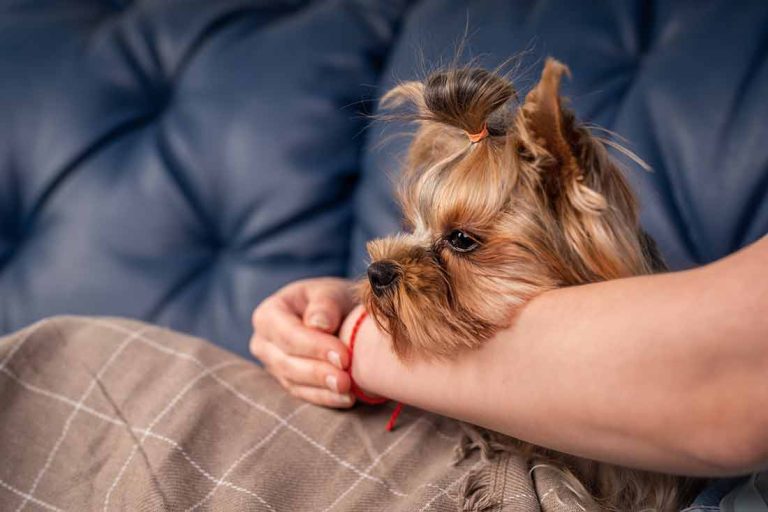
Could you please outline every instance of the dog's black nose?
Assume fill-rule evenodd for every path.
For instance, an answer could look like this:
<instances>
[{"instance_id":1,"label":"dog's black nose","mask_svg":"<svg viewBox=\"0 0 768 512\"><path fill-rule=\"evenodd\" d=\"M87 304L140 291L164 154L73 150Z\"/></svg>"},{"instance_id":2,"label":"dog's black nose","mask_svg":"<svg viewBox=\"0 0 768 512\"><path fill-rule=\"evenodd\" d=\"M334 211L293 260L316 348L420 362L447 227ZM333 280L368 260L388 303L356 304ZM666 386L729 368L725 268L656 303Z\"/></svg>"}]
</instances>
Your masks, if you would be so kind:
<instances>
[{"instance_id":1,"label":"dog's black nose","mask_svg":"<svg viewBox=\"0 0 768 512\"><path fill-rule=\"evenodd\" d=\"M397 281L398 273L397 266L392 262L384 260L385 261L377 261L370 264L367 270L367 274L372 287L375 292L380 292L390 287Z\"/></svg>"}]
</instances>

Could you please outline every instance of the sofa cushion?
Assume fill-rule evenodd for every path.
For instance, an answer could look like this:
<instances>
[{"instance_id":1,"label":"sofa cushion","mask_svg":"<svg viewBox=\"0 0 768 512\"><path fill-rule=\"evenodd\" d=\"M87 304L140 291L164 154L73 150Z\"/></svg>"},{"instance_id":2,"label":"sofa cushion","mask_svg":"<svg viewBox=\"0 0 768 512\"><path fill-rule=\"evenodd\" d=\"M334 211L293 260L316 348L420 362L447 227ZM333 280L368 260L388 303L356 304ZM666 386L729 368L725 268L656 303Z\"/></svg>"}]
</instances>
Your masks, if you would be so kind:
<instances>
[{"instance_id":1,"label":"sofa cushion","mask_svg":"<svg viewBox=\"0 0 768 512\"><path fill-rule=\"evenodd\" d=\"M343 274L347 266L351 212L349 198L358 170L364 106L406 2L374 2L339 0L316 2L240 0L152 0L137 3L69 1L13 2L0 9L0 279L0 331L9 331L51 314L82 313L137 317L203 336L235 351L246 353L252 307L282 284L304 276Z\"/></svg>"},{"instance_id":2,"label":"sofa cushion","mask_svg":"<svg viewBox=\"0 0 768 512\"><path fill-rule=\"evenodd\" d=\"M628 163L627 174L642 202L641 221L657 241L670 267L678 269L709 263L768 233L768 129L768 3L713 0L703 2L655 1L605 1L584 3L565 0L511 2L500 0L468 3L456 0L423 0L409 16L383 77L382 91L400 80L424 77L424 69L450 60L466 28L468 43L464 58L475 57L482 64L492 67L519 53L515 84L523 95L537 79L545 56L554 56L571 67L573 77L563 88L580 118L619 133L631 149L654 168L649 174ZM399 213L391 198L391 182L408 142L408 137L392 137L405 127L374 125L365 156L364 173L357 199L357 219L351 273L360 274L364 259L364 240L399 229Z\"/></svg>"}]
</instances>

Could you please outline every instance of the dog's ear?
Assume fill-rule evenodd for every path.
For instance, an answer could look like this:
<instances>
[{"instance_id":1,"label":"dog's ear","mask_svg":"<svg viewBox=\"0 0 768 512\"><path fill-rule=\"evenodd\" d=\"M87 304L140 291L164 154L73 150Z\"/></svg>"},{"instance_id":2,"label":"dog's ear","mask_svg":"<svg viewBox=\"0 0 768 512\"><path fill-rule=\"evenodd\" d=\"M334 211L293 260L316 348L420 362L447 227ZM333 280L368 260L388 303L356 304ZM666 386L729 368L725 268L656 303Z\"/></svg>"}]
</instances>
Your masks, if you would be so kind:
<instances>
[{"instance_id":1,"label":"dog's ear","mask_svg":"<svg viewBox=\"0 0 768 512\"><path fill-rule=\"evenodd\" d=\"M587 281L644 273L647 271L637 239L637 224L635 200L621 172L609 157L603 143L592 135L588 129L578 123L571 111L562 105L560 87L563 77L569 75L569 69L563 64L550 58L546 62L539 82L528 94L516 121L517 130L523 144L534 158L535 170L549 206L553 211L568 243L578 257L576 267L582 268Z\"/></svg>"},{"instance_id":2,"label":"dog's ear","mask_svg":"<svg viewBox=\"0 0 768 512\"><path fill-rule=\"evenodd\" d=\"M525 139L531 144L544 149L548 158L542 158L541 181L548 194L556 203L564 199L572 206L584 212L598 212L605 208L606 204L604 197L587 184L599 185L599 176L590 176L590 162L584 161L585 145L590 144L588 132L578 126L572 113L563 107L560 92L560 85L564 75L570 77L570 72L567 66L552 58L548 58L546 62L539 82L528 94L520 112Z\"/></svg>"},{"instance_id":3,"label":"dog's ear","mask_svg":"<svg viewBox=\"0 0 768 512\"><path fill-rule=\"evenodd\" d=\"M546 61L539 83L527 94L523 108L526 126L538 142L542 144L563 167L569 172L578 172L575 157L566 133L560 95L560 85L564 74L570 76L570 71L565 65L554 59L550 58Z\"/></svg>"}]
</instances>

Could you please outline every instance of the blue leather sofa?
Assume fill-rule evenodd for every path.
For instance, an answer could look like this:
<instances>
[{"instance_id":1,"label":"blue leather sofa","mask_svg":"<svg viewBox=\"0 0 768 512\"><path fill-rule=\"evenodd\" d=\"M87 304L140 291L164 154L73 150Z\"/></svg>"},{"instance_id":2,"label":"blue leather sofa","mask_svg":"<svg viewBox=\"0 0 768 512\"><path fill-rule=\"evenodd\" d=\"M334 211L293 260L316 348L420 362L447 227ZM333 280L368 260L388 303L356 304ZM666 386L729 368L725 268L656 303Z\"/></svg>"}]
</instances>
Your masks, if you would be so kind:
<instances>
[{"instance_id":1,"label":"blue leather sofa","mask_svg":"<svg viewBox=\"0 0 768 512\"><path fill-rule=\"evenodd\" d=\"M451 57L466 28L467 54L490 66L522 51L516 83L522 94L532 85L546 54L569 64L574 76L564 89L580 117L619 133L654 168L651 174L628 165L627 172L642 201L642 220L673 268L692 267L721 257L768 233L768 2L717 0L614 1L300 0L5 0L0 7L0 332L9 332L44 316L62 313L132 316L197 334L239 353L246 354L252 307L283 284L306 276L358 274L364 262L363 240L397 229L399 216L390 196L391 178L407 139L389 137L394 129L367 121L377 96L398 79L408 79Z\"/></svg>"}]
</instances>

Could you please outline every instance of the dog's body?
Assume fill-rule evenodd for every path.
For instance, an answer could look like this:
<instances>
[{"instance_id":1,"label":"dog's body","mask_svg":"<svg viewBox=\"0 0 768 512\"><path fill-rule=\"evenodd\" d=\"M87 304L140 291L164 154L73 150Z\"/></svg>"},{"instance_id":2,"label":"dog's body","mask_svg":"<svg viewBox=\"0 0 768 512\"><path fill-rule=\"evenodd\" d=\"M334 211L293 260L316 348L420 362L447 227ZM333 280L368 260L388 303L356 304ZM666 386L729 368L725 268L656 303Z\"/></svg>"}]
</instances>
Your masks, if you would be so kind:
<instances>
[{"instance_id":1,"label":"dog's body","mask_svg":"<svg viewBox=\"0 0 768 512\"><path fill-rule=\"evenodd\" d=\"M419 128L411 147L402 183L401 204L411 232L371 242L368 248L372 261L362 290L363 300L378 324L391 335L395 352L401 357L457 357L463 349L475 348L512 322L517 309L537 294L554 288L651 273L661 266L651 242L638 225L636 201L622 174L609 157L602 140L595 137L560 104L559 85L568 68L551 58L546 64L540 81L517 109L515 92L508 79L478 68L458 68L432 74L425 82L404 82L386 95L383 102L394 107L408 102L415 106ZM632 470L579 459L520 442L520 450L532 460L557 465L573 482L585 507L623 511L644 510L677 511L683 495L691 488L692 480Z\"/></svg>"}]
</instances>

